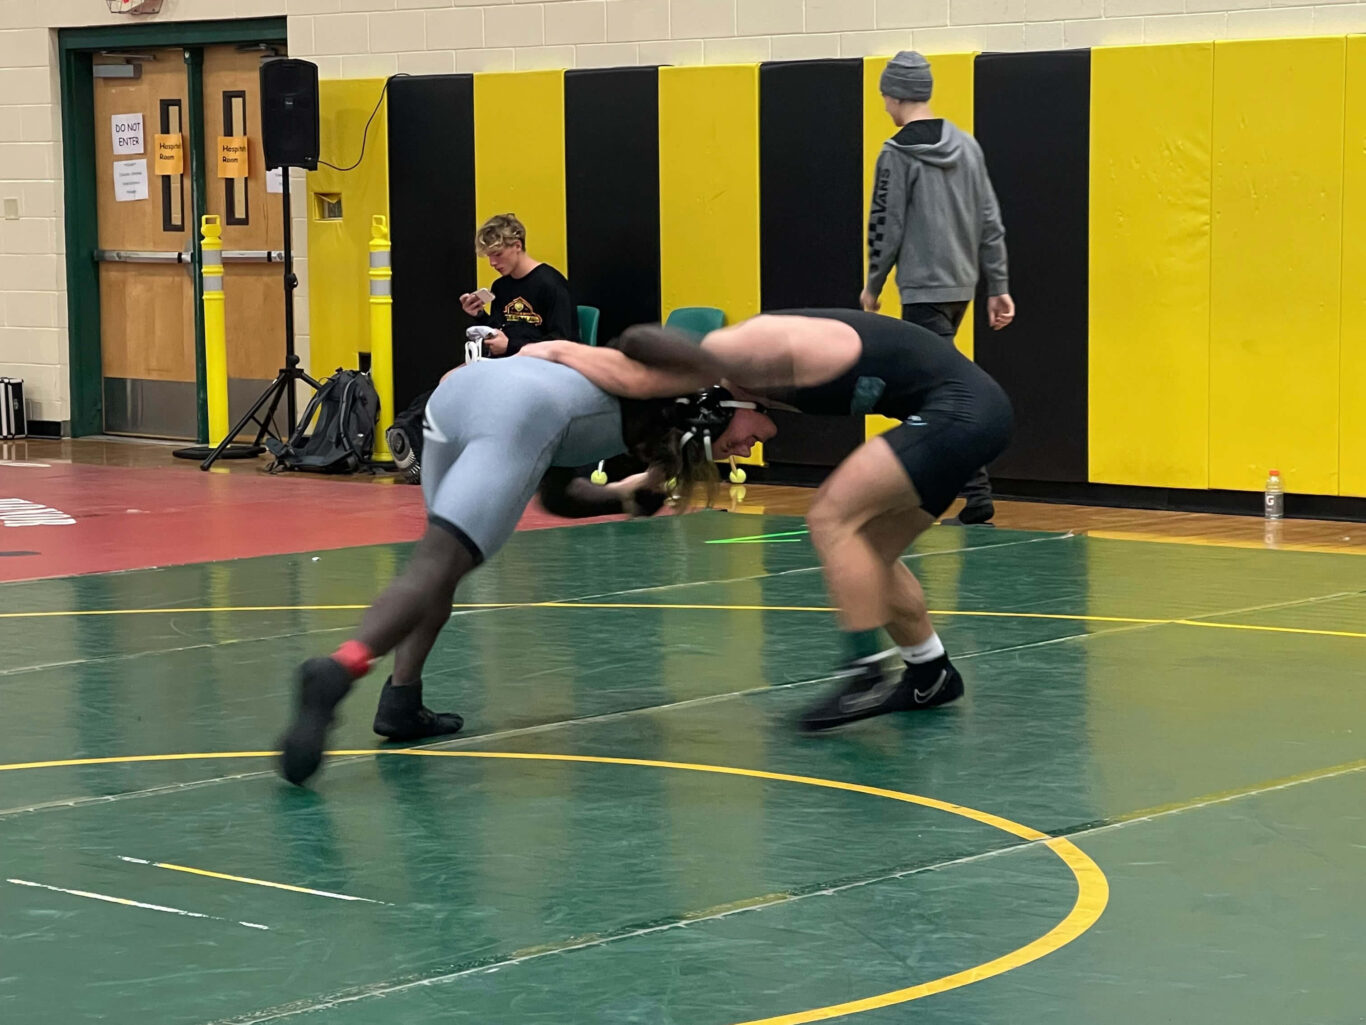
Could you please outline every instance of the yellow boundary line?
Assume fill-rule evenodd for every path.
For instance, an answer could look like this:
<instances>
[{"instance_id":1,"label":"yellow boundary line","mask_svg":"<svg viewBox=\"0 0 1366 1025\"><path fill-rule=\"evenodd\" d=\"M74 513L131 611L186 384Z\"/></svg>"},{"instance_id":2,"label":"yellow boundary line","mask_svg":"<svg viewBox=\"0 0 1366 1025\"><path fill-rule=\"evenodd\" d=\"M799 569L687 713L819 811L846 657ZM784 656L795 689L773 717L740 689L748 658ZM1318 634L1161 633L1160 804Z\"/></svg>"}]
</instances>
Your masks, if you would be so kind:
<instances>
[{"instance_id":1,"label":"yellow boundary line","mask_svg":"<svg viewBox=\"0 0 1366 1025\"><path fill-rule=\"evenodd\" d=\"M996 618L1129 625L1162 625L1314 636L1366 639L1366 632L1276 626L1178 618L1152 618L1075 614L996 611L930 610L930 616ZM711 604L690 603L607 602L549 602L455 603L451 608L460 610L576 609L821 613L834 613L836 609L826 606ZM330 604L322 605L189 607L179 608L0 612L0 620L15 620L80 617L139 616L190 614L364 611L370 606L362 604Z\"/></svg>"},{"instance_id":2,"label":"yellow boundary line","mask_svg":"<svg viewBox=\"0 0 1366 1025\"><path fill-rule=\"evenodd\" d=\"M1128 542L1174 544L1266 551L1271 550L1327 554L1366 555L1366 548L1356 545L1325 542L1268 541L1254 538L1210 538L1176 534L1168 535L1139 531L1100 529L1087 529L1078 532L1081 537ZM1351 524L1342 525L1351 528Z\"/></svg>"},{"instance_id":3,"label":"yellow boundary line","mask_svg":"<svg viewBox=\"0 0 1366 1025\"><path fill-rule=\"evenodd\" d=\"M1031 843L1047 846L1071 871L1077 884L1077 897L1069 913L1047 933L1007 954L962 971L911 986L859 999L793 1013L742 1022L736 1025L802 1025L900 1004L959 988L1015 969L1046 956L1078 938L1098 920L1108 903L1109 887L1103 871L1088 855L1066 838L1054 837L997 815L924 796L835 780L724 766L656 760L577 755L403 749L388 751L370 749L330 751L332 757L371 756L409 756L596 764L655 768L755 778L768 781L792 783L860 794L929 808L972 820ZM0 765L0 771L111 764L274 757L275 752L215 752L91 758Z\"/></svg>"},{"instance_id":4,"label":"yellow boundary line","mask_svg":"<svg viewBox=\"0 0 1366 1025\"><path fill-rule=\"evenodd\" d=\"M383 904L383 902L361 897L249 877L234 875L171 863L157 862L120 855L120 860L153 868L194 875L224 881L258 886L352 902Z\"/></svg>"}]
</instances>

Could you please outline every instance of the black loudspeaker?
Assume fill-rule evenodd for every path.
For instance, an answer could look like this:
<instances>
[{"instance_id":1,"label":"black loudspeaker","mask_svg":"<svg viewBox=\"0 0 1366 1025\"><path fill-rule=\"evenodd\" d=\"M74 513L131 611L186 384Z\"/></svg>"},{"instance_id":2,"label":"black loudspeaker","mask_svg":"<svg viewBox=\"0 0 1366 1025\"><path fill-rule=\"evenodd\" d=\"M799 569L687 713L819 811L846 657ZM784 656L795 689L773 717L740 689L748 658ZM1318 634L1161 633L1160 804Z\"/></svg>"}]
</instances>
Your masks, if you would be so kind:
<instances>
[{"instance_id":1,"label":"black loudspeaker","mask_svg":"<svg viewBox=\"0 0 1366 1025\"><path fill-rule=\"evenodd\" d=\"M313 63L298 59L279 59L264 62L260 69L261 117L264 155L266 167L299 167L316 171L319 155L318 67Z\"/></svg>"}]
</instances>

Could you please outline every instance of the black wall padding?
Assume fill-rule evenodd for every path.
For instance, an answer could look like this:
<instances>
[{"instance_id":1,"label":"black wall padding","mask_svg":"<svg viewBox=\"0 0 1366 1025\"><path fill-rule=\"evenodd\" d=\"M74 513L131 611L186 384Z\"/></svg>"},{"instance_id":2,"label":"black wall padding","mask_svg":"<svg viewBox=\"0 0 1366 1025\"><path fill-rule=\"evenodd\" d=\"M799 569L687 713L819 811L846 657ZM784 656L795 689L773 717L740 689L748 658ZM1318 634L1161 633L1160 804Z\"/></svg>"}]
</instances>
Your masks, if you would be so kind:
<instances>
[{"instance_id":1,"label":"black wall padding","mask_svg":"<svg viewBox=\"0 0 1366 1025\"><path fill-rule=\"evenodd\" d=\"M974 338L976 361L1004 386L1016 409L1016 431L1013 444L991 469L1003 476L1044 481L1081 482L1088 477L1088 236L1090 53L1086 50L980 55L975 62L975 128L1002 208L1010 266L1010 289L1018 308L1014 324L997 334L988 328L985 302L978 302Z\"/></svg>"},{"instance_id":2,"label":"black wall padding","mask_svg":"<svg viewBox=\"0 0 1366 1025\"><path fill-rule=\"evenodd\" d=\"M458 305L458 295L478 287L474 237L477 226L475 209L473 77L469 75L394 77L388 91L390 210L393 276L393 363L396 412L405 409L418 395L436 387L441 375L463 360L464 332L470 321Z\"/></svg>"},{"instance_id":3,"label":"black wall padding","mask_svg":"<svg viewBox=\"0 0 1366 1025\"><path fill-rule=\"evenodd\" d=\"M761 301L764 310L805 307L857 307L863 282L863 249L866 227L863 205L863 61L856 59L767 63L760 67L760 193Z\"/></svg>"},{"instance_id":4,"label":"black wall padding","mask_svg":"<svg viewBox=\"0 0 1366 1025\"><path fill-rule=\"evenodd\" d=\"M605 344L631 324L657 322L661 317L661 286L658 110L658 70L653 67L566 71L564 82L568 274L575 301L601 310L598 343Z\"/></svg>"},{"instance_id":5,"label":"black wall padding","mask_svg":"<svg viewBox=\"0 0 1366 1025\"><path fill-rule=\"evenodd\" d=\"M796 466L833 468L865 441L865 421L863 417L846 417L800 414L772 409L769 414L779 429L777 435L763 447L765 461L776 469L783 466Z\"/></svg>"}]
</instances>

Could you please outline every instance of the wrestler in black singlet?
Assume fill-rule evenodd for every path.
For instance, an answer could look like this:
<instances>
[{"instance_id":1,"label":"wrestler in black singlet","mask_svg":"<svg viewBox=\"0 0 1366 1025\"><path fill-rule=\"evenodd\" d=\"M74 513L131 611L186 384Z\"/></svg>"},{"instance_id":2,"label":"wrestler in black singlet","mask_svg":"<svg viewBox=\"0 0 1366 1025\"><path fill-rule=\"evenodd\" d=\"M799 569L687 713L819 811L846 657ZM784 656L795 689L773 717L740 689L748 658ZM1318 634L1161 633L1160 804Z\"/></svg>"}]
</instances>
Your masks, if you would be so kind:
<instances>
[{"instance_id":1,"label":"wrestler in black singlet","mask_svg":"<svg viewBox=\"0 0 1366 1025\"><path fill-rule=\"evenodd\" d=\"M917 325L867 312L843 309L803 309L771 312L779 316L799 316L838 321L853 327L862 342L862 354L852 367L838 378L811 387L763 390L768 398L808 414L847 415L878 414L904 422L884 435L905 468L925 510L937 518L948 509L966 481L1003 452L1013 432L1012 408L1003 390L988 374L938 335Z\"/></svg>"}]
</instances>

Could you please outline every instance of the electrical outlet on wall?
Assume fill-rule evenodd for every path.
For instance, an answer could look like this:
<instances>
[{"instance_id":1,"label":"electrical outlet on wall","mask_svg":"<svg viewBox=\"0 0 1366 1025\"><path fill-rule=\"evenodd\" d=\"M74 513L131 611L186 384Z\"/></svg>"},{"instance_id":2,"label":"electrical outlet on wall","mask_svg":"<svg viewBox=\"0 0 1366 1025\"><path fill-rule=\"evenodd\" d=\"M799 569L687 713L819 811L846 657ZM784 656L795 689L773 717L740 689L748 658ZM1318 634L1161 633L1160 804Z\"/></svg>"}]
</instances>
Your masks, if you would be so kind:
<instances>
[{"instance_id":1,"label":"electrical outlet on wall","mask_svg":"<svg viewBox=\"0 0 1366 1025\"><path fill-rule=\"evenodd\" d=\"M5 220L20 220L19 200L15 197L7 197L3 199L3 216Z\"/></svg>"}]
</instances>

